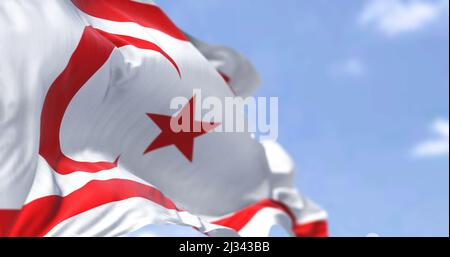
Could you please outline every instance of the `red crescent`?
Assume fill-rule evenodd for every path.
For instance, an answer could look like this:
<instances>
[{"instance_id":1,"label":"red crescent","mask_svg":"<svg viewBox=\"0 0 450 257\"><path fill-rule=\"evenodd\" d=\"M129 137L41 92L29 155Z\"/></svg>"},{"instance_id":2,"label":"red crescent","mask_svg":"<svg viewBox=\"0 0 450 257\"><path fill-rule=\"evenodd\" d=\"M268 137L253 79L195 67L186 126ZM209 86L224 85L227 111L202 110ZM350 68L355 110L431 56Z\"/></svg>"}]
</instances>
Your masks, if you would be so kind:
<instances>
[{"instance_id":1,"label":"red crescent","mask_svg":"<svg viewBox=\"0 0 450 257\"><path fill-rule=\"evenodd\" d=\"M105 170L109 170L117 167L119 157L113 162L82 162L71 159L62 153L59 135L64 114L73 98L76 94L97 71L103 66L110 56L115 47L121 47L127 45L132 45L138 48L156 51L162 54L166 59L170 61L180 75L179 68L173 59L158 46L150 42L128 36L112 34L90 27L86 27L82 35L78 45L70 59L68 64L63 71L52 84L49 89L45 99L41 116L40 145L39 153L48 163L54 170L60 174L69 174L77 171L93 173Z\"/></svg>"}]
</instances>

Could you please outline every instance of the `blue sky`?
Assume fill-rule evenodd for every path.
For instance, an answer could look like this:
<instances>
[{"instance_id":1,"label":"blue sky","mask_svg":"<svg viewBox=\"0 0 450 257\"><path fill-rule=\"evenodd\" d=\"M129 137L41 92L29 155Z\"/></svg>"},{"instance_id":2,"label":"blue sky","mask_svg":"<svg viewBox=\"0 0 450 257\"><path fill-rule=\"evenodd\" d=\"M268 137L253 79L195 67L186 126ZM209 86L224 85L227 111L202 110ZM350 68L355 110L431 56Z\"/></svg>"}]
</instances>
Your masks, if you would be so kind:
<instances>
[{"instance_id":1,"label":"blue sky","mask_svg":"<svg viewBox=\"0 0 450 257\"><path fill-rule=\"evenodd\" d=\"M297 183L301 190L328 210L330 217L330 228L332 236L364 236L370 233L376 233L382 236L449 236L449 161L448 156L449 78L449 26L448 1L434 0L403 1L399 0L360 1L302 0L268 0L252 1L230 0L174 0L157 2L182 29L203 40L233 47L248 57L260 72L263 82L258 96L279 96L279 142L294 156L299 172Z\"/></svg>"}]
</instances>

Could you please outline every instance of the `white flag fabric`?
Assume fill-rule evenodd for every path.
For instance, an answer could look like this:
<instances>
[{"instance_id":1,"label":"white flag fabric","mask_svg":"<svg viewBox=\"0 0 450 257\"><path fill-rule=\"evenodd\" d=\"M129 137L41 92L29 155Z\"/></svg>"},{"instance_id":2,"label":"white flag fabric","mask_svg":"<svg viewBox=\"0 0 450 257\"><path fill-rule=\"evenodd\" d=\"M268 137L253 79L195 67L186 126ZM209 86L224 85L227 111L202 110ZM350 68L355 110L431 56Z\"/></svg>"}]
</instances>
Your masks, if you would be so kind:
<instances>
[{"instance_id":1,"label":"white flag fabric","mask_svg":"<svg viewBox=\"0 0 450 257\"><path fill-rule=\"evenodd\" d=\"M254 68L248 60L234 50L230 48L222 46L208 44L188 35L189 39L194 45L210 62L224 79L230 87L231 90L236 96L245 97L252 95L260 85L260 79L258 74Z\"/></svg>"},{"instance_id":2,"label":"white flag fabric","mask_svg":"<svg viewBox=\"0 0 450 257\"><path fill-rule=\"evenodd\" d=\"M220 70L239 55L228 56L226 65L218 67L207 60L214 54L203 55L153 2L125 0L89 0L33 1L7 0L0 3L0 236L121 236L150 224L174 224L192 227L210 236L232 236L236 235L267 236L268 228L279 223L299 236L326 236L325 213L297 194L292 184L292 169L278 170L280 165L270 159L272 149L281 149L274 143L259 143L248 133L217 133L213 130L222 124L207 122L213 126L196 133L175 133L169 130L169 124L181 115L169 109L172 98L181 96L191 100L184 105L181 111L194 109L200 96L192 93L200 88L202 97L213 96L220 98L249 93L256 81L253 73L245 80L245 75L230 68ZM236 90L226 84L223 76L226 72L231 86L235 80ZM192 117L191 123L202 123L201 117ZM251 89L245 89L242 81L248 81ZM233 65L245 63L240 60Z\"/></svg>"}]
</instances>

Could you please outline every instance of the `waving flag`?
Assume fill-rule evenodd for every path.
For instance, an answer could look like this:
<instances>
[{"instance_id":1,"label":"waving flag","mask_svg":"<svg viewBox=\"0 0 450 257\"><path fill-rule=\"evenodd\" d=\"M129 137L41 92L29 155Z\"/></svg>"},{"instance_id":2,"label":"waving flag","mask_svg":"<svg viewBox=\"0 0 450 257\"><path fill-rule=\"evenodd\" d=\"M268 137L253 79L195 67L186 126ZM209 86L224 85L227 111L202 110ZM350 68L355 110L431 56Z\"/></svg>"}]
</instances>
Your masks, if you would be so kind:
<instances>
[{"instance_id":1,"label":"waving flag","mask_svg":"<svg viewBox=\"0 0 450 257\"><path fill-rule=\"evenodd\" d=\"M231 91L237 96L246 97L252 95L256 90L260 83L260 79L254 68L248 60L234 50L227 47L208 44L197 39L191 36L187 36L194 45L216 69L230 87Z\"/></svg>"},{"instance_id":2,"label":"waving flag","mask_svg":"<svg viewBox=\"0 0 450 257\"><path fill-rule=\"evenodd\" d=\"M249 64L235 53L226 58L223 65L214 65L213 60L219 58L209 50L204 54L187 38L153 2L125 0L6 1L0 3L0 136L0 236L119 236L136 230L148 224L175 224L193 227L209 235L227 236L235 234L265 236L272 224L280 224L300 236L326 236L325 213L300 196L292 186L292 168L279 170L271 162L273 145L262 144L253 139L249 133L215 133L215 129L223 124L203 120L193 112L198 96L193 94L193 89L200 89L203 96L227 97L251 92L244 88L246 81L253 86L258 83ZM170 124L179 120L183 113L190 113L189 125L200 124L201 130L194 132L172 132ZM190 99L177 114L169 108L172 99L181 96ZM245 65L246 69L229 68L230 58L234 66ZM248 79L242 74L238 70L247 70Z\"/></svg>"}]
</instances>

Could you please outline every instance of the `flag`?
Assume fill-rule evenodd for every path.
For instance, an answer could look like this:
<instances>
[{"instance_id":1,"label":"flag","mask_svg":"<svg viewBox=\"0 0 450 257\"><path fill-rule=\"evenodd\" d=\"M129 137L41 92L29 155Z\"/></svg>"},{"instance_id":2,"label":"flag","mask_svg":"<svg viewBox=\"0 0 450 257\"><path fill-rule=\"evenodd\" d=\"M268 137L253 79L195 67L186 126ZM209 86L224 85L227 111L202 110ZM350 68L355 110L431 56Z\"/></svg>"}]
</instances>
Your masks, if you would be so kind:
<instances>
[{"instance_id":1,"label":"flag","mask_svg":"<svg viewBox=\"0 0 450 257\"><path fill-rule=\"evenodd\" d=\"M229 49L219 56L213 53L223 48L212 47L188 37L151 1L113 0L74 0L44 1L1 1L0 9L0 144L0 236L121 236L150 224L173 224L192 227L210 236L266 236L271 225L280 224L297 236L326 236L326 214L307 199L300 196L292 185L293 170L278 170L279 164L271 165L272 149L282 149L275 143L261 143L252 138L251 133L234 132L220 133L215 130L225 124L203 119L193 111L203 97L223 98L250 94L259 81L248 61ZM183 119L189 113L188 124L192 127L198 125L201 130L173 132L170 125ZM172 110L170 104L177 97L188 99L177 111ZM213 61L224 57L223 63Z\"/></svg>"},{"instance_id":2,"label":"flag","mask_svg":"<svg viewBox=\"0 0 450 257\"><path fill-rule=\"evenodd\" d=\"M209 44L198 39L188 34L188 38L203 55L213 65L229 86L234 95L242 97L246 97L252 95L260 85L260 79L258 74L250 62L240 54L233 49L223 46Z\"/></svg>"}]
</instances>

